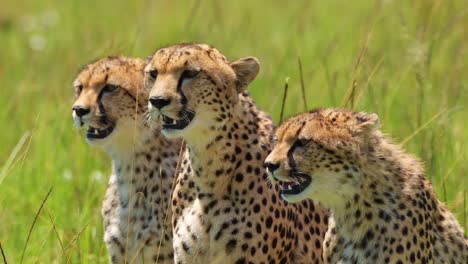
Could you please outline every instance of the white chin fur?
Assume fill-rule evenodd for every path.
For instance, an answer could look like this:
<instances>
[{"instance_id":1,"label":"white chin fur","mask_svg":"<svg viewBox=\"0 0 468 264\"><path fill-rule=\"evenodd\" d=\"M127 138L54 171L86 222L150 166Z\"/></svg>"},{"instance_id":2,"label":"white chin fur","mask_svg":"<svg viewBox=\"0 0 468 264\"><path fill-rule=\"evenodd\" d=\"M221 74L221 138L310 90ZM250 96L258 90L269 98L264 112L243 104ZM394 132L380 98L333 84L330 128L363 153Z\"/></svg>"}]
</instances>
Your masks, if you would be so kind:
<instances>
[{"instance_id":1,"label":"white chin fur","mask_svg":"<svg viewBox=\"0 0 468 264\"><path fill-rule=\"evenodd\" d=\"M86 137L86 142L91 145L94 146L104 147L107 142L109 142L109 137L110 139L113 135L112 134L107 137L102 139L90 138ZM113 131L112 133L114 133Z\"/></svg>"},{"instance_id":2,"label":"white chin fur","mask_svg":"<svg viewBox=\"0 0 468 264\"><path fill-rule=\"evenodd\" d=\"M290 203L296 203L306 199L311 199L311 197L308 197L305 193L305 191L302 192L296 195L287 195L281 194L281 197L286 201Z\"/></svg>"},{"instance_id":3,"label":"white chin fur","mask_svg":"<svg viewBox=\"0 0 468 264\"><path fill-rule=\"evenodd\" d=\"M162 129L161 132L165 137L171 139L178 138L182 136L182 131L184 130L168 129Z\"/></svg>"}]
</instances>

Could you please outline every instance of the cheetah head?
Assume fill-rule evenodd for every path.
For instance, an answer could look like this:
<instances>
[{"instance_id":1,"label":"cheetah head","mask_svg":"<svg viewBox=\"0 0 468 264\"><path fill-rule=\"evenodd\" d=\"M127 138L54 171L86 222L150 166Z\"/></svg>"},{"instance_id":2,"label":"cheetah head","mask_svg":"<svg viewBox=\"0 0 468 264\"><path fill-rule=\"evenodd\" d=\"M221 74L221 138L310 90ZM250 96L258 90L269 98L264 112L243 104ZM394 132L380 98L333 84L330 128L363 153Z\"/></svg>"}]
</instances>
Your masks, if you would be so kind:
<instances>
[{"instance_id":1,"label":"cheetah head","mask_svg":"<svg viewBox=\"0 0 468 264\"><path fill-rule=\"evenodd\" d=\"M91 144L104 146L111 144L121 144L134 138L130 134L137 130L134 128L142 125L143 114L146 108L147 94L143 87L143 78L144 60L138 59L119 57L107 57L85 66L78 74L73 84L75 89L75 102L72 109L72 113L75 126L80 127L87 124L86 140Z\"/></svg>"},{"instance_id":2,"label":"cheetah head","mask_svg":"<svg viewBox=\"0 0 468 264\"><path fill-rule=\"evenodd\" d=\"M150 92L148 106L153 117L160 117L162 121L162 133L168 137L181 137L187 140L200 140L209 137L211 131L219 130L230 116L230 112L238 100L238 96L256 76L259 70L259 62L254 58L244 58L231 62L217 50L205 44L180 44L158 50L151 58L145 69L145 85Z\"/></svg>"},{"instance_id":3,"label":"cheetah head","mask_svg":"<svg viewBox=\"0 0 468 264\"><path fill-rule=\"evenodd\" d=\"M297 202L304 199L311 198L331 207L340 199L346 198L357 190L361 175L360 164L365 152L369 134L378 127L378 118L376 114L357 113L341 109L318 109L286 120L276 131L274 148L265 161L264 165L267 169L270 180L279 183L281 187L282 197L288 202Z\"/></svg>"}]
</instances>

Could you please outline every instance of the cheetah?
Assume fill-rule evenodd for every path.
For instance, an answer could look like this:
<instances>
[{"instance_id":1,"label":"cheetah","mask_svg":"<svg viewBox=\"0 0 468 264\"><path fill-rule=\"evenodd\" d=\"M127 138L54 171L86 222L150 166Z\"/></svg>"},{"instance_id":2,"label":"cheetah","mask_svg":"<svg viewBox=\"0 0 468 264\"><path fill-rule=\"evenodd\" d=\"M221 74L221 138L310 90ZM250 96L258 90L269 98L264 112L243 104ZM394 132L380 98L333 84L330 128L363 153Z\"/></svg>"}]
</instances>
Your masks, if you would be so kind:
<instances>
[{"instance_id":1,"label":"cheetah","mask_svg":"<svg viewBox=\"0 0 468 264\"><path fill-rule=\"evenodd\" d=\"M89 143L102 149L112 158L112 171L102 207L102 214L105 232L104 238L112 263L173 263L172 231L170 227L171 211L166 209L170 203L170 192L180 146L180 140L170 140L161 136L157 125L150 126L144 122L148 93L143 89L144 81L144 60L135 58L115 57L106 57L86 66L79 73L74 83L76 101L73 107L73 117L75 125L79 127L85 124L89 127L86 134L86 139Z\"/></svg>"},{"instance_id":2,"label":"cheetah","mask_svg":"<svg viewBox=\"0 0 468 264\"><path fill-rule=\"evenodd\" d=\"M340 109L317 109L289 119L278 128L276 134L277 143L265 161L269 177L283 186L282 198L290 202L297 202L305 199L312 198L331 209L332 214L324 245L324 259L326 263L468 263L468 243L462 229L455 218L437 198L429 182L424 175L424 170L417 159L406 153L379 130L379 119L377 115Z\"/></svg>"},{"instance_id":3,"label":"cheetah","mask_svg":"<svg viewBox=\"0 0 468 264\"><path fill-rule=\"evenodd\" d=\"M322 263L322 244L327 228L328 212L310 200L292 205L280 199L279 188L266 181L267 176L262 164L271 147L270 140L274 126L269 116L257 108L246 91L247 86L256 76L259 70L258 60L252 57L229 61L216 49L204 44L179 44L160 49L154 55L145 69L145 83L150 92L149 105L152 116L162 119L162 134L170 138L182 138L186 144L181 163L181 170L177 177L172 200L174 249L175 263Z\"/></svg>"}]
</instances>

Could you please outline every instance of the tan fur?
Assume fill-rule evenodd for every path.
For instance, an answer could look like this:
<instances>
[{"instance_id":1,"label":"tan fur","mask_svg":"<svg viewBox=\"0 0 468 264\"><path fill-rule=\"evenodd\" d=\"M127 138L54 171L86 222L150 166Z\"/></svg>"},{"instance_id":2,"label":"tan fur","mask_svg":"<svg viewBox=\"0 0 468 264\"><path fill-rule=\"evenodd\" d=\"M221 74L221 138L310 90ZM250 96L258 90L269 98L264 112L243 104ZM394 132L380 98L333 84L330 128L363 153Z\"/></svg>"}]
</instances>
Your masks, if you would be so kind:
<instances>
[{"instance_id":1,"label":"tan fur","mask_svg":"<svg viewBox=\"0 0 468 264\"><path fill-rule=\"evenodd\" d=\"M169 208L172 181L181 142L166 139L160 135L157 125L153 128L144 123L144 116L148 94L143 88L143 76L144 60L121 57L108 57L88 65L81 70L74 82L76 93L76 101L74 105L90 109L90 113L80 118L74 113L75 123L104 129L115 123L115 128L109 136L103 139L87 139L91 144L100 147L112 157L112 171L102 208L102 213L105 232L104 237L112 263L169 263L173 263L172 231L170 227L171 212ZM110 84L117 86L116 90L110 93L103 88Z\"/></svg>"},{"instance_id":2,"label":"tan fur","mask_svg":"<svg viewBox=\"0 0 468 264\"><path fill-rule=\"evenodd\" d=\"M269 176L280 181L288 181L291 169L306 173L312 177L312 183L300 194L286 199L295 201L310 198L320 202L332 209L333 216L330 220L330 228L327 234L324 250L324 258L327 263L466 263L468 256L468 244L462 229L454 217L437 198L429 182L424 175L424 170L417 159L407 154L394 144L378 130L379 121L376 114L357 113L341 109L319 109L288 119L276 131L277 143L266 161L279 164L279 168Z\"/></svg>"},{"instance_id":3,"label":"tan fur","mask_svg":"<svg viewBox=\"0 0 468 264\"><path fill-rule=\"evenodd\" d=\"M177 263L322 263L321 245L327 227L328 213L310 201L290 205L280 199L278 188L269 183L262 164L270 148L270 139L273 129L273 123L267 115L256 107L253 101L244 90L258 73L259 65L255 58L245 58L230 62L216 49L204 44L183 44L164 48L156 52L145 70L148 74L146 78L150 96L161 96L170 99L170 104L158 110L152 107L155 118L159 114L181 120L181 110L186 109L194 113L194 118L184 130L174 131L163 129L162 133L170 137L182 137L187 143L182 164L181 172L178 176L173 196L173 220L175 259ZM181 80L185 70L200 70L197 78ZM156 70L158 74L156 80L149 78Z\"/></svg>"}]
</instances>

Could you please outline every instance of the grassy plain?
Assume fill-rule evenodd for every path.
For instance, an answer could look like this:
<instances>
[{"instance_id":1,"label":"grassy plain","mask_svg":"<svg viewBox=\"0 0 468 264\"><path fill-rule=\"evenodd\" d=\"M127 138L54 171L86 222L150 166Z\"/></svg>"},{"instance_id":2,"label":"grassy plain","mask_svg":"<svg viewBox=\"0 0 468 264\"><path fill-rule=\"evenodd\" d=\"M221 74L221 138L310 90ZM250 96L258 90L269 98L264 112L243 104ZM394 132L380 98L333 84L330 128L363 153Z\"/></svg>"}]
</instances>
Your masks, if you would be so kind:
<instances>
[{"instance_id":1,"label":"grassy plain","mask_svg":"<svg viewBox=\"0 0 468 264\"><path fill-rule=\"evenodd\" d=\"M229 1L207 0L175 1L96 1L86 0L78 1L0 0L0 143L0 242L9 263L23 263L106 263L107 258L102 231L100 208L110 168L109 157L85 144L83 132L72 128L71 109L73 101L72 80L80 66L94 59L112 54L120 54L146 57L161 46L182 42L207 42L218 48L231 59L246 56L255 56L262 62L261 73L249 88L257 103L278 121L285 79L289 77L289 88L285 111L285 117L318 106L345 106L360 110L379 113L384 129L425 163L427 173L440 197L456 215L466 231L468 155L468 66L468 9L464 0L442 1L307 1ZM302 81L306 96L307 106L302 103L299 59L302 65ZM53 186L53 190L38 215L43 200Z\"/></svg>"}]
</instances>

